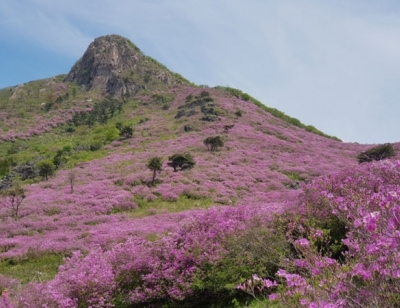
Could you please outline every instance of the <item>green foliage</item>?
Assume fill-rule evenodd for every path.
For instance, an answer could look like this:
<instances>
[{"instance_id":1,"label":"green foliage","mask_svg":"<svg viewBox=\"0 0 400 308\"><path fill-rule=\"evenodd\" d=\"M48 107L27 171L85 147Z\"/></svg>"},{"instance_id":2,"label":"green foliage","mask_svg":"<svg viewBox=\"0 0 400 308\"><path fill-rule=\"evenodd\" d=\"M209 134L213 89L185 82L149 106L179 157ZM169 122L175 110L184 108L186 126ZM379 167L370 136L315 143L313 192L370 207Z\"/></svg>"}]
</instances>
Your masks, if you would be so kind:
<instances>
[{"instance_id":1,"label":"green foliage","mask_svg":"<svg viewBox=\"0 0 400 308\"><path fill-rule=\"evenodd\" d=\"M0 160L0 178L4 176L9 174L12 168L12 167L16 165L14 158L10 157L5 157L1 159Z\"/></svg>"},{"instance_id":2,"label":"green foliage","mask_svg":"<svg viewBox=\"0 0 400 308\"><path fill-rule=\"evenodd\" d=\"M187 153L183 154L175 154L169 157L169 161L167 165L173 168L175 172L179 170L176 168L180 168L180 170L184 170L193 168L195 166L195 162L191 154L190 153Z\"/></svg>"},{"instance_id":3,"label":"green foliage","mask_svg":"<svg viewBox=\"0 0 400 308\"><path fill-rule=\"evenodd\" d=\"M56 169L57 169L65 165L68 161L73 151L72 147L70 146L64 146L60 151L59 149L53 159L53 164L54 164Z\"/></svg>"},{"instance_id":4,"label":"green foliage","mask_svg":"<svg viewBox=\"0 0 400 308\"><path fill-rule=\"evenodd\" d=\"M343 244L342 240L345 239L349 228L345 221L332 214L326 215L321 215L320 210L327 207L327 200L319 200L314 200L313 203L305 204L305 206L310 208L304 218L294 217L291 212L281 216L277 224L287 235L295 239L308 237L310 230L318 229L323 231L324 236L321 240L317 240L312 243L318 253L323 256L333 258L339 261L343 261L343 252L347 251L347 246ZM313 192L311 191L306 191L304 197L307 198L307 196L311 197ZM301 228L296 228L292 229L288 226L298 225L301 220ZM292 253L297 254L292 245Z\"/></svg>"},{"instance_id":5,"label":"green foliage","mask_svg":"<svg viewBox=\"0 0 400 308\"><path fill-rule=\"evenodd\" d=\"M43 179L48 180L48 177L54 174L56 168L53 162L54 161L47 159L49 160L43 160L37 163L36 166L38 168L39 172L39 174L42 178Z\"/></svg>"},{"instance_id":6,"label":"green foliage","mask_svg":"<svg viewBox=\"0 0 400 308\"><path fill-rule=\"evenodd\" d=\"M24 284L35 281L40 282L49 280L54 277L63 261L63 256L60 254L43 253L34 251L33 249L30 249L26 256L20 258L4 259L0 261L0 271L3 275L10 276L21 281Z\"/></svg>"},{"instance_id":7,"label":"green foliage","mask_svg":"<svg viewBox=\"0 0 400 308\"><path fill-rule=\"evenodd\" d=\"M165 200L160 197L154 200L147 200L139 196L134 196L134 201L139 207L130 213L130 217L137 218L144 217L160 213L164 213L168 212L171 213L180 212L195 208L208 208L214 205L214 203L211 199L206 197L200 198L190 198L183 194L184 195L179 196L178 200L174 201L169 200Z\"/></svg>"},{"instance_id":8,"label":"green foliage","mask_svg":"<svg viewBox=\"0 0 400 308\"><path fill-rule=\"evenodd\" d=\"M89 147L90 151L95 152L93 151L97 151L101 149L103 145L101 142L102 141L95 141L93 142L89 145Z\"/></svg>"},{"instance_id":9,"label":"green foliage","mask_svg":"<svg viewBox=\"0 0 400 308\"><path fill-rule=\"evenodd\" d=\"M344 257L343 253L348 249L346 245L343 244L342 240L346 238L346 235L349 229L345 222L341 220L336 216L332 215L323 219L319 219L311 218L304 223L307 228L316 228L322 230L324 234L323 240L317 240L314 244L316 249L319 254L333 258L339 261L343 261Z\"/></svg>"},{"instance_id":10,"label":"green foliage","mask_svg":"<svg viewBox=\"0 0 400 308\"><path fill-rule=\"evenodd\" d=\"M191 94L189 94L185 99L186 102L189 102L193 100L194 96Z\"/></svg>"},{"instance_id":11,"label":"green foliage","mask_svg":"<svg viewBox=\"0 0 400 308\"><path fill-rule=\"evenodd\" d=\"M70 122L72 125L77 126L86 125L90 127L94 126L95 123L107 124L109 120L113 118L116 114L116 112L120 113L123 109L123 105L125 104L125 101L112 98L107 98L95 104L92 110L88 111L83 111L75 114Z\"/></svg>"},{"instance_id":12,"label":"green foliage","mask_svg":"<svg viewBox=\"0 0 400 308\"><path fill-rule=\"evenodd\" d=\"M124 138L132 138L133 134L133 128L129 125L124 125L120 122L117 122L115 126L119 131L119 135Z\"/></svg>"},{"instance_id":13,"label":"green foliage","mask_svg":"<svg viewBox=\"0 0 400 308\"><path fill-rule=\"evenodd\" d=\"M204 143L207 147L209 151L213 152L218 150L218 148L224 146L224 143L221 137L220 136L216 136L214 137L208 137L203 141Z\"/></svg>"},{"instance_id":14,"label":"green foliage","mask_svg":"<svg viewBox=\"0 0 400 308\"><path fill-rule=\"evenodd\" d=\"M357 157L359 163L368 162L370 162L374 160L377 161L385 159L392 157L396 155L396 152L393 147L391 143L387 143L385 144L379 145L369 149L359 154Z\"/></svg>"},{"instance_id":15,"label":"green foliage","mask_svg":"<svg viewBox=\"0 0 400 308\"><path fill-rule=\"evenodd\" d=\"M109 143L115 140L118 140L120 136L120 131L114 126L108 126L103 128L102 128L100 136L102 141L105 143ZM128 127L124 127L125 130ZM133 135L133 131L132 129L132 133ZM126 131L125 133L127 133Z\"/></svg>"},{"instance_id":16,"label":"green foliage","mask_svg":"<svg viewBox=\"0 0 400 308\"><path fill-rule=\"evenodd\" d=\"M205 91L203 91L200 93L200 97L206 97L210 96L209 92Z\"/></svg>"},{"instance_id":17,"label":"green foliage","mask_svg":"<svg viewBox=\"0 0 400 308\"><path fill-rule=\"evenodd\" d=\"M152 97L153 102L157 104L167 104L173 101L174 100L174 96L170 94L160 93L156 93L158 94L153 94Z\"/></svg>"},{"instance_id":18,"label":"green foliage","mask_svg":"<svg viewBox=\"0 0 400 308\"><path fill-rule=\"evenodd\" d=\"M241 230L227 237L222 243L222 248L226 252L223 258L214 262L207 262L197 268L193 285L192 287L195 293L199 293L205 296L212 294L222 294L231 301L235 298L240 298L241 293L237 294L236 287L237 286L255 273L261 277L273 277L279 268L279 264L281 257L288 254L289 248L284 234L280 229L276 229L272 226L255 218L245 230Z\"/></svg>"},{"instance_id":19,"label":"green foliage","mask_svg":"<svg viewBox=\"0 0 400 308\"><path fill-rule=\"evenodd\" d=\"M218 86L217 88L221 89L226 91L237 98L242 99L246 101L250 101L259 107L268 112L274 116L281 119L286 122L296 126L304 129L315 134L328 138L338 141L342 141L339 138L325 134L314 127L309 125L308 126L302 123L297 119L289 116L282 112L274 108L269 107L263 104L259 101L248 94L241 91L241 90L229 87ZM236 116L239 117L239 115L235 113Z\"/></svg>"},{"instance_id":20,"label":"green foliage","mask_svg":"<svg viewBox=\"0 0 400 308\"><path fill-rule=\"evenodd\" d=\"M65 132L70 133L76 132L75 131L75 129L73 127L69 126L67 128L66 126Z\"/></svg>"},{"instance_id":21,"label":"green foliage","mask_svg":"<svg viewBox=\"0 0 400 308\"><path fill-rule=\"evenodd\" d=\"M160 172L161 172L162 168L162 158L160 157L153 157L151 158L150 158L146 165L153 173L151 184L154 185L154 183L157 171Z\"/></svg>"},{"instance_id":22,"label":"green foliage","mask_svg":"<svg viewBox=\"0 0 400 308\"><path fill-rule=\"evenodd\" d=\"M155 59L148 56L145 56L145 60L155 65L158 69L162 69L163 71L167 71L171 73L173 77L174 77L180 82L183 84L191 85L194 86L194 84L189 81L179 74L178 73L170 72L167 67L156 60Z\"/></svg>"},{"instance_id":23,"label":"green foliage","mask_svg":"<svg viewBox=\"0 0 400 308\"><path fill-rule=\"evenodd\" d=\"M15 154L18 153L19 149L19 147L16 143L12 143L10 147L8 148L7 153L9 155Z\"/></svg>"}]
</instances>

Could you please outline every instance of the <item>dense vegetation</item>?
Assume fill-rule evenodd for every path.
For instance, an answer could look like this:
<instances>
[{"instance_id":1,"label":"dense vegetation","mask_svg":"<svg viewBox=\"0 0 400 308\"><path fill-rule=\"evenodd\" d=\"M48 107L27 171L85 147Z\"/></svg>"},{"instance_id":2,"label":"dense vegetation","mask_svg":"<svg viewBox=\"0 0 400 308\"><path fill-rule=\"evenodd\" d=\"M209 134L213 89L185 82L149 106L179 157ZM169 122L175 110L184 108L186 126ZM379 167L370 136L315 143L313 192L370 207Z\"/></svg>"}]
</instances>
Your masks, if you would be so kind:
<instances>
[{"instance_id":1,"label":"dense vegetation","mask_svg":"<svg viewBox=\"0 0 400 308\"><path fill-rule=\"evenodd\" d=\"M343 143L274 109L267 107L248 95L236 89L221 87L214 88L190 86L175 74L182 84L170 86L163 82L159 63L147 57L140 67L140 74L121 73L127 82L142 82L144 86L133 96L113 97L97 91L86 92L75 84L62 82L62 77L34 82L0 91L0 114L5 120L0 123L0 256L0 307L172 307L399 307L400 189L400 164L397 158L397 144L371 146Z\"/></svg>"},{"instance_id":2,"label":"dense vegetation","mask_svg":"<svg viewBox=\"0 0 400 308\"><path fill-rule=\"evenodd\" d=\"M394 149L392 144L387 143L385 144L379 145L371 148L361 153L357 156L359 163L375 161L377 161L385 159L390 158L396 155L396 151Z\"/></svg>"},{"instance_id":3,"label":"dense vegetation","mask_svg":"<svg viewBox=\"0 0 400 308\"><path fill-rule=\"evenodd\" d=\"M217 298L221 308L244 301L242 290L256 298L264 299L265 305L275 305L285 307L396 307L400 305L399 261L400 233L400 185L398 181L400 174L400 162L385 162L360 167L322 178L306 186L304 196L289 206L286 213L271 218L269 206L259 207L249 206L213 208L187 217L184 223L169 234L148 240L134 238L105 251L99 248L93 249L88 254L72 253L53 280L45 283L30 283L22 292L18 301L23 307L38 307L38 304L59 307L126 307L136 303L141 307L154 306L204 307ZM9 295L3 295L2 299L5 303Z\"/></svg>"},{"instance_id":4,"label":"dense vegetation","mask_svg":"<svg viewBox=\"0 0 400 308\"><path fill-rule=\"evenodd\" d=\"M218 86L217 88L223 89L236 97L253 103L264 110L268 112L274 116L281 119L286 122L301 128L305 129L305 130L316 134L322 136L333 139L334 140L341 141L340 139L334 136L327 135L311 125L305 125L299 120L295 118L289 116L275 108L269 107L265 105L258 100L246 93L245 93L238 89L227 87ZM238 110L237 114L238 118L242 113Z\"/></svg>"}]
</instances>

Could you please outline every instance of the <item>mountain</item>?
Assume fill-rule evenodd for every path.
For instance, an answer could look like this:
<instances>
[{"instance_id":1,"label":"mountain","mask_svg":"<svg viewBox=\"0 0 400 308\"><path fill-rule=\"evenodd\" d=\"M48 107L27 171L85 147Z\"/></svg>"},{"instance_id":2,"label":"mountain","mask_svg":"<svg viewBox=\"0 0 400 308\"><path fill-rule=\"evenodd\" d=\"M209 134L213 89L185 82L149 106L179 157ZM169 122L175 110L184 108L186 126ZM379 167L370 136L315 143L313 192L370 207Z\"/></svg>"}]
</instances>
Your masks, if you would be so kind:
<instances>
[{"instance_id":1,"label":"mountain","mask_svg":"<svg viewBox=\"0 0 400 308\"><path fill-rule=\"evenodd\" d=\"M341 142L277 110L263 105L249 95L238 90L224 87L209 88L196 86L144 54L130 41L118 35L108 35L94 40L68 74L0 90L0 158L1 190L6 192L19 182L24 191L22 202L16 207L6 195L1 198L0 219L0 258L10 263L0 265L0 270L24 282L34 279L30 275L16 273L12 264L28 264L31 259L39 264L35 271L44 271L44 279L52 278L64 255L70 256L72 251L79 250L84 252L109 249L129 239L153 241L162 234L172 233L208 208L247 207L253 211L263 210L271 214L281 212L303 193L302 185L320 176L332 174L358 166L357 155L372 146ZM185 168L181 161L174 166L173 158L175 154L185 158L189 152L196 164L191 168ZM159 156L162 160L161 171L150 170L149 159ZM47 164L49 171L39 167Z\"/></svg>"},{"instance_id":2,"label":"mountain","mask_svg":"<svg viewBox=\"0 0 400 308\"><path fill-rule=\"evenodd\" d=\"M114 97L122 97L136 94L140 89L153 88L157 84L162 84L166 86L181 84L184 82L181 77L172 73L167 69L152 59L146 56L131 42L127 39L117 35L107 35L96 39L91 43L81 59L74 65L68 75L65 77L64 82L74 82L86 90L98 90L103 91Z\"/></svg>"}]
</instances>

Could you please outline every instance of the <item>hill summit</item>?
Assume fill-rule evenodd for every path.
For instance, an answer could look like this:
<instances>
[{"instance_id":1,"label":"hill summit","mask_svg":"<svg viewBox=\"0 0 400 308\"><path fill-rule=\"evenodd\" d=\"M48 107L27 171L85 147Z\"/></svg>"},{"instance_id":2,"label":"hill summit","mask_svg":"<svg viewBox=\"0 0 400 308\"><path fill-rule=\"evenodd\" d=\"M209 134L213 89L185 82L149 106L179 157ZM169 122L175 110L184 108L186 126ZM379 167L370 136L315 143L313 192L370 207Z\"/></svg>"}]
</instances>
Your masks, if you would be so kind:
<instances>
[{"instance_id":1,"label":"hill summit","mask_svg":"<svg viewBox=\"0 0 400 308\"><path fill-rule=\"evenodd\" d=\"M75 82L86 90L98 90L105 91L108 95L119 97L132 95L149 85L160 83L167 85L178 84L182 83L182 78L178 78L165 67L153 59L144 55L130 40L118 35L106 35L95 39L89 46L84 54L72 68L64 80L66 82Z\"/></svg>"}]
</instances>

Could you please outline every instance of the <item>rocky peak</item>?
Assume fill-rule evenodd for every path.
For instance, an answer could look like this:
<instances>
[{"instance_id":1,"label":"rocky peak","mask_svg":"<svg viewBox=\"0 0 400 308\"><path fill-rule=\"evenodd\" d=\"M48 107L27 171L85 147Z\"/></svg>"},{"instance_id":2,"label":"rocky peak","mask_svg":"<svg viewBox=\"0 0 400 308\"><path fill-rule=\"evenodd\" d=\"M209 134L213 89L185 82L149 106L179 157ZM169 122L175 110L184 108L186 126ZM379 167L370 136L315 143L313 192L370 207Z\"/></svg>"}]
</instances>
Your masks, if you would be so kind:
<instances>
[{"instance_id":1,"label":"rocky peak","mask_svg":"<svg viewBox=\"0 0 400 308\"><path fill-rule=\"evenodd\" d=\"M145 56L134 44L124 37L117 35L107 35L95 39L90 45L80 60L74 65L64 81L69 82L75 82L89 91L95 89L104 91L115 97L119 97L127 95L131 95L146 87L150 80L155 79L164 84L171 84L176 82L173 77L173 74L150 58Z\"/></svg>"}]
</instances>

